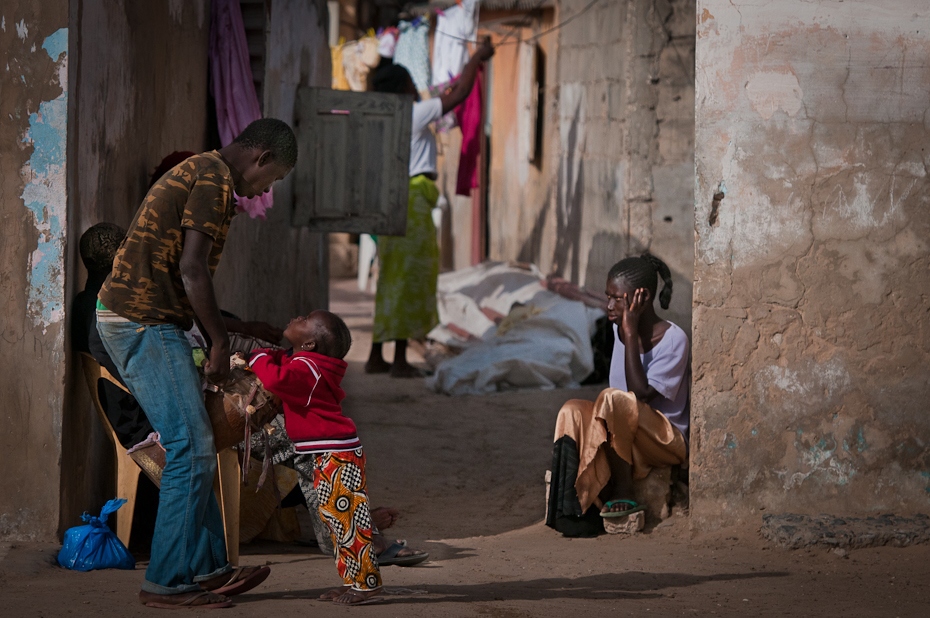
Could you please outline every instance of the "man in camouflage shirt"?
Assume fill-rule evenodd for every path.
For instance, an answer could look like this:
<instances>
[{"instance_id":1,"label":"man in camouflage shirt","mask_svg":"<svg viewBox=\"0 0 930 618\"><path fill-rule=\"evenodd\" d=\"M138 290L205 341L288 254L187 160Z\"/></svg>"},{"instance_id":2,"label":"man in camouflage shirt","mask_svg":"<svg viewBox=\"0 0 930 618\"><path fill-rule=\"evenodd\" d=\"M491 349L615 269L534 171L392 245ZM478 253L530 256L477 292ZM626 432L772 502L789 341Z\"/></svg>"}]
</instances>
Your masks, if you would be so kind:
<instances>
[{"instance_id":1,"label":"man in camouflage shirt","mask_svg":"<svg viewBox=\"0 0 930 618\"><path fill-rule=\"evenodd\" d=\"M112 271L99 292L97 305L98 331L125 382L145 411L167 452L150 562L139 597L144 604L155 607L224 607L232 604L227 597L253 588L268 576L268 567L233 568L227 561L222 519L212 488L217 464L212 429L204 403L201 382L185 333L196 322L212 343L203 367L207 380L220 381L229 373L229 337L216 300L212 281L235 210L235 194L250 198L269 190L273 183L287 175L296 163L297 145L293 130L280 120L264 119L252 123L227 147L188 158L170 170L150 188L114 260Z\"/></svg>"}]
</instances>

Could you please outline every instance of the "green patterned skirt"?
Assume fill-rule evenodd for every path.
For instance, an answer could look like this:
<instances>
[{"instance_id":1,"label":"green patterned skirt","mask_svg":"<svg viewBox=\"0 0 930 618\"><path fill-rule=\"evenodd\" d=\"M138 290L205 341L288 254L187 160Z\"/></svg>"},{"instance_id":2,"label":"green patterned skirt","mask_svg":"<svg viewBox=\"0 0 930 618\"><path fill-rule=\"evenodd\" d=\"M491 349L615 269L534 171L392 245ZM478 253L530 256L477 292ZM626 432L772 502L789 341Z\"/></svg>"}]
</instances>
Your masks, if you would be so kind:
<instances>
[{"instance_id":1,"label":"green patterned skirt","mask_svg":"<svg viewBox=\"0 0 930 618\"><path fill-rule=\"evenodd\" d=\"M439 267L439 251L432 211L438 200L439 192L434 182L425 176L410 178L406 236L378 236L379 271L377 287L373 339L375 343L395 340L422 339L438 323L437 300L436 296Z\"/></svg>"}]
</instances>

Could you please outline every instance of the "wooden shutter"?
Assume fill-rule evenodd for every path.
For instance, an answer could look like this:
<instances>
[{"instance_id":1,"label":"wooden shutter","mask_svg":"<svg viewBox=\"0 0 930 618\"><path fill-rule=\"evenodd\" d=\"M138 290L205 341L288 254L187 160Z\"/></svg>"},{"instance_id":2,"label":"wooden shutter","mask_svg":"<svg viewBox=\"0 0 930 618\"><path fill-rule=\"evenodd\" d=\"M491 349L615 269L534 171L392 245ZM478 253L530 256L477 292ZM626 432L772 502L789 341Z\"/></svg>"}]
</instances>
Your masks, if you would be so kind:
<instances>
[{"instance_id":1,"label":"wooden shutter","mask_svg":"<svg viewBox=\"0 0 930 618\"><path fill-rule=\"evenodd\" d=\"M294 226L308 226L312 231L363 233L383 235L405 235L406 227L412 111L412 98L384 93L334 91L329 89L301 88L297 94L297 130L299 154L295 170L295 207L293 221Z\"/></svg>"},{"instance_id":2,"label":"wooden shutter","mask_svg":"<svg viewBox=\"0 0 930 618\"><path fill-rule=\"evenodd\" d=\"M266 0L239 0L241 12L249 53L250 66L259 103L260 109L263 109L263 92L265 73L265 64L267 53L266 45L267 37L267 11Z\"/></svg>"}]
</instances>

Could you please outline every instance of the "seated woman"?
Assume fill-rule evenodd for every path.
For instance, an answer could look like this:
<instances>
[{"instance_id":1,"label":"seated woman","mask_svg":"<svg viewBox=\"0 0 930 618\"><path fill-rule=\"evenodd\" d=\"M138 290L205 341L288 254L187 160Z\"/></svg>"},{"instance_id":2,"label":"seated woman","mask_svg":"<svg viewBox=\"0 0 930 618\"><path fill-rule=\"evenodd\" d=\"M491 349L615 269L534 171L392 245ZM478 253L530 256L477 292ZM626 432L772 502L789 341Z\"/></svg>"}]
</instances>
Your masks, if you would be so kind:
<instances>
[{"instance_id":1,"label":"seated woman","mask_svg":"<svg viewBox=\"0 0 930 618\"><path fill-rule=\"evenodd\" d=\"M670 270L660 259L645 252L642 256L624 259L612 267L607 278L607 317L613 324L615 340L609 376L610 387L601 392L596 401L570 400L560 410L556 424L552 474L546 524L568 536L589 536L603 531L599 517L617 517L643 510L633 499L633 480L645 478L653 467L680 465L687 461L689 422L690 362L689 340L682 328L656 315L653 305L660 275L664 283L659 299L663 310L668 308L672 290Z\"/></svg>"}]
</instances>

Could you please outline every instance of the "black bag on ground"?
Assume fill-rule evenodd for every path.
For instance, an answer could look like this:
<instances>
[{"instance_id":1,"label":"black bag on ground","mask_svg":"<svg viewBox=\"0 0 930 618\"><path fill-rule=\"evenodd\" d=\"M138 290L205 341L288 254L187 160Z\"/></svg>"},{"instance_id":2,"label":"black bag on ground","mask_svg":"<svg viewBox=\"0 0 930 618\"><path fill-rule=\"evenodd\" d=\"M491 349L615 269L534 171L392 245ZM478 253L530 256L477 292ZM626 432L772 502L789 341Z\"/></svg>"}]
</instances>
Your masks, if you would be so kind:
<instances>
[{"instance_id":1,"label":"black bag on ground","mask_svg":"<svg viewBox=\"0 0 930 618\"><path fill-rule=\"evenodd\" d=\"M551 527L568 537L593 537L605 532L599 510L596 506L591 506L586 512L582 512L580 503L574 486L578 471L579 453L576 441L567 436L563 436L554 443L546 522L547 526Z\"/></svg>"}]
</instances>

